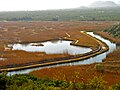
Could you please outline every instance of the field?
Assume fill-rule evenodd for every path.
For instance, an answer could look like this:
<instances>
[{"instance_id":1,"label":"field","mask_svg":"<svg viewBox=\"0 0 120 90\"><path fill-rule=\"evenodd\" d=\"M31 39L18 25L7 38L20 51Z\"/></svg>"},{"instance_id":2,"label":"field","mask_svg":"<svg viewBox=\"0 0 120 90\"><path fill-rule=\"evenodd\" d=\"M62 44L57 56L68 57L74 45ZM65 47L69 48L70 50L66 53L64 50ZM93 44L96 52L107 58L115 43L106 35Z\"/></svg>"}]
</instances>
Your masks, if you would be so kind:
<instances>
[{"instance_id":1,"label":"field","mask_svg":"<svg viewBox=\"0 0 120 90\"><path fill-rule=\"evenodd\" d=\"M48 68L44 69L31 72L30 74L36 76L40 78L51 78L57 80L63 80L69 82L89 82L90 79L96 76L102 76L103 78L106 82L108 86L111 86L112 85L120 82L120 59L119 52L120 54L120 49L117 49L117 50L107 55L106 59L104 59L102 63L93 64L89 65L73 66L67 66L52 68ZM106 32L100 31L98 31L94 32L106 38L111 40L112 41L117 43L118 45L119 43L120 38L116 37L114 37Z\"/></svg>"},{"instance_id":2,"label":"field","mask_svg":"<svg viewBox=\"0 0 120 90\"><path fill-rule=\"evenodd\" d=\"M104 59L102 63L96 64L87 65L75 66L67 66L52 68L50 68L34 71L29 74L36 76L40 78L51 78L57 80L63 80L69 82L85 82L85 83L89 82L89 80L96 76L102 76L104 80L105 80L107 85L109 86L120 82L120 59L119 52L120 54L120 49L117 49L117 50L107 55L106 59ZM120 43L120 38L116 37L114 37L110 35L107 32L99 31L94 32L118 44Z\"/></svg>"},{"instance_id":3,"label":"field","mask_svg":"<svg viewBox=\"0 0 120 90\"><path fill-rule=\"evenodd\" d=\"M120 57L119 52L120 54L120 49L118 49L112 53L108 54L106 59L103 60L105 61L101 64L104 71L117 74L120 74Z\"/></svg>"},{"instance_id":4,"label":"field","mask_svg":"<svg viewBox=\"0 0 120 90\"><path fill-rule=\"evenodd\" d=\"M44 52L27 52L20 50L8 50L4 48L10 43L22 43L39 42L51 40L65 39L69 40L73 40L73 42L72 43L76 45L89 47L93 49L100 45L99 44L96 40L87 35L86 35L79 31L91 31L98 32L99 30L99 33L107 38L111 37L114 39L113 37L109 35L105 32L101 32L101 31L111 27L113 25L118 23L117 21L113 21L109 22L105 21L72 21L68 22L0 22L0 59L3 58L6 60L0 60L0 68L13 67L19 66L22 65L22 66L31 64L42 61L54 59L59 58L63 58L72 56L66 53L64 54L47 54ZM120 50L118 50L111 53L110 53L104 61L103 63L95 64L90 65L72 66L68 66L52 68L48 68L31 72L30 74L34 76L36 76L40 78L50 78L54 80L61 80L69 82L82 82L86 83L90 80L96 76L102 76L104 81L106 81L106 85L110 86L112 85L120 82L120 76L119 69L116 71L116 66L118 69L119 65L117 62L115 69L113 66L110 62L110 60L113 61L117 60L118 63L120 58L118 55ZM78 39L78 43L75 44L75 43Z\"/></svg>"},{"instance_id":5,"label":"field","mask_svg":"<svg viewBox=\"0 0 120 90\"><path fill-rule=\"evenodd\" d=\"M50 78L54 80L61 80L69 82L82 82L86 83L90 81L88 80L90 80L96 76L99 76L97 77L102 76L103 78L103 80L105 80L107 85L109 86L120 82L120 78L119 74L104 72L105 73L101 72L98 72L95 68L95 64L91 64L93 65L89 65L73 66L67 66L52 68L48 68L36 71L31 72L30 74L36 76L40 78Z\"/></svg>"},{"instance_id":6,"label":"field","mask_svg":"<svg viewBox=\"0 0 120 90\"><path fill-rule=\"evenodd\" d=\"M86 35L81 33L80 30L85 30L89 31L94 30L101 30L105 29L109 27L113 24L118 23L116 22L88 22L84 21L86 22L0 22L0 43L0 49L1 51L0 58L4 58L7 60L1 60L0 62L0 66L5 66L4 68L7 66L18 66L18 65L35 63L36 62L45 60L65 57L71 55L65 54L53 54L55 55L50 54L46 54L43 52L28 52L17 50L6 50L5 47L7 47L7 44L12 43L20 43L37 42L58 39L63 38L61 39L73 40L73 43L77 41L76 40L80 41L75 45L80 45L89 47L94 48L99 44L93 39ZM69 34L70 36L66 35Z\"/></svg>"},{"instance_id":7,"label":"field","mask_svg":"<svg viewBox=\"0 0 120 90\"><path fill-rule=\"evenodd\" d=\"M102 76L104 81L106 81L106 85L110 86L112 85L120 82L120 59L119 52L120 54L120 49L117 49L117 50L107 55L106 59L104 59L102 63L93 64L89 65L72 66L67 66L52 68L48 68L44 69L31 72L30 74L40 78L50 78L54 80L61 80L69 82L82 82L86 83L94 77L97 76Z\"/></svg>"}]
</instances>

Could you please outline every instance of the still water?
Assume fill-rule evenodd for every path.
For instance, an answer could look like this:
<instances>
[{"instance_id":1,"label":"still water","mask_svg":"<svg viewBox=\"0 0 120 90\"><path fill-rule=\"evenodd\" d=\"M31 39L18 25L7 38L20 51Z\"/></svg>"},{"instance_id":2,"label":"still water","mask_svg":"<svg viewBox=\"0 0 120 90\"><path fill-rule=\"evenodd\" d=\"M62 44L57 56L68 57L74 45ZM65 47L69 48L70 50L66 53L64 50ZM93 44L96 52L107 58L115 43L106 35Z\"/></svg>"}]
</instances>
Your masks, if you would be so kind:
<instances>
[{"instance_id":1,"label":"still water","mask_svg":"<svg viewBox=\"0 0 120 90\"><path fill-rule=\"evenodd\" d=\"M48 41L40 43L36 43L22 44L12 44L8 46L12 47L12 50L23 50L29 52L45 52L47 54L66 54L66 53L71 55L80 54L81 54L92 51L90 48L82 47L74 46L69 44L73 41L59 40L55 40L53 41ZM33 45L37 44L36 45L42 44L44 46L33 46Z\"/></svg>"},{"instance_id":2,"label":"still water","mask_svg":"<svg viewBox=\"0 0 120 90\"><path fill-rule=\"evenodd\" d=\"M8 72L8 75L18 74L22 74L31 72L32 71L41 69L46 68L56 67L61 66L75 65L79 65L90 64L97 62L102 62L103 59L105 59L107 54L115 50L116 48L116 44L111 42L108 40L100 36L95 34L92 32L88 32L86 33L101 40L106 43L109 47L109 51L103 53L93 57L91 57L82 61L72 62L61 64L53 65L42 67L35 68L22 70L16 71Z\"/></svg>"}]
</instances>

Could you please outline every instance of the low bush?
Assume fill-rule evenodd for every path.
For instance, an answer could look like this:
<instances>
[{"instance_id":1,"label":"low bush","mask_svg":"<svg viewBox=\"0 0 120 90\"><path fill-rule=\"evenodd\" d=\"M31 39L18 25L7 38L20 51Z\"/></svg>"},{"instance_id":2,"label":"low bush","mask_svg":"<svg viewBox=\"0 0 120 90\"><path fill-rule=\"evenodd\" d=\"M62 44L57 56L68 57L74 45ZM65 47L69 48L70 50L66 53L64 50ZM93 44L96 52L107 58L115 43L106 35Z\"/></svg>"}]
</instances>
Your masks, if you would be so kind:
<instances>
[{"instance_id":1,"label":"low bush","mask_svg":"<svg viewBox=\"0 0 120 90\"><path fill-rule=\"evenodd\" d=\"M91 80L87 83L80 83L60 81L56 80L44 79L40 79L30 75L25 74L23 75L19 75L7 76L7 74L5 73L1 74L0 75L0 90L108 90L108 87L107 85L106 87L106 82L103 80L101 76L98 77L96 76ZM112 88L109 90L120 90L120 83L113 85L113 87L109 87L110 88Z\"/></svg>"},{"instance_id":2,"label":"low bush","mask_svg":"<svg viewBox=\"0 0 120 90\"><path fill-rule=\"evenodd\" d=\"M102 64L96 64L95 67L96 70L100 72L104 72L104 68Z\"/></svg>"},{"instance_id":3,"label":"low bush","mask_svg":"<svg viewBox=\"0 0 120 90\"><path fill-rule=\"evenodd\" d=\"M113 87L113 90L120 90L120 83L116 83L118 84L113 85L112 89Z\"/></svg>"}]
</instances>

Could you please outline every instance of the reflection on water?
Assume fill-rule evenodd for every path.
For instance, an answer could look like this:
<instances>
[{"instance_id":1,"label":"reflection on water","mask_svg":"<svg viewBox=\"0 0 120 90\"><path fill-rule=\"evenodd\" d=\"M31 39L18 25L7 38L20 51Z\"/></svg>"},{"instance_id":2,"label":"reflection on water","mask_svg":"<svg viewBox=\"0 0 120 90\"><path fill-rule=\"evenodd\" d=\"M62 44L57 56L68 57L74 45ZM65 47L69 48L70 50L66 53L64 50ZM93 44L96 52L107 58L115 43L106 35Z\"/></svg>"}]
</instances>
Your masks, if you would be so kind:
<instances>
[{"instance_id":1,"label":"reflection on water","mask_svg":"<svg viewBox=\"0 0 120 90\"><path fill-rule=\"evenodd\" d=\"M7 60L4 58L0 58L0 60Z\"/></svg>"},{"instance_id":2,"label":"reflection on water","mask_svg":"<svg viewBox=\"0 0 120 90\"><path fill-rule=\"evenodd\" d=\"M98 35L96 35L92 32L88 32L86 33L94 37L95 37L104 42L109 46L109 51L106 53L109 53L116 49L116 44L111 42L108 40Z\"/></svg>"},{"instance_id":3,"label":"reflection on water","mask_svg":"<svg viewBox=\"0 0 120 90\"><path fill-rule=\"evenodd\" d=\"M91 57L88 59L81 61L74 62L61 64L53 65L42 67L29 69L16 71L9 72L8 75L10 75L11 73L11 75L15 74L19 74L28 73L35 70L46 68L56 67L61 66L75 65L91 64L97 62L102 62L103 59L106 58L106 55L116 49L116 44L115 43L111 43L109 40L105 39L102 37L93 33L94 32L88 32L86 33L101 40L106 43L109 47L109 51L103 53L93 57Z\"/></svg>"},{"instance_id":4,"label":"reflection on water","mask_svg":"<svg viewBox=\"0 0 120 90\"><path fill-rule=\"evenodd\" d=\"M12 46L12 50L22 50L30 52L45 52L47 54L62 54L66 53L71 55L80 54L81 54L92 51L90 48L80 47L70 45L70 44L72 41L59 40L55 40L53 41L49 41L41 43L42 44L45 46L34 46L32 45L36 43L25 44L27 45L21 44L13 44Z\"/></svg>"}]
</instances>

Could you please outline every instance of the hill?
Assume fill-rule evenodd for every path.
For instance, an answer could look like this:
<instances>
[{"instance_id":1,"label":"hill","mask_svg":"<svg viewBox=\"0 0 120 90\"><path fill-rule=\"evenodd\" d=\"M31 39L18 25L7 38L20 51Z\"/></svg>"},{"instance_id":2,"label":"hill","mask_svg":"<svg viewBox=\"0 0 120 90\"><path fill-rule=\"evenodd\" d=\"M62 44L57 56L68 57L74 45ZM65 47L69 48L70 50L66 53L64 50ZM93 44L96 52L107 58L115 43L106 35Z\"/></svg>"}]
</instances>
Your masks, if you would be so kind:
<instances>
[{"instance_id":1,"label":"hill","mask_svg":"<svg viewBox=\"0 0 120 90\"><path fill-rule=\"evenodd\" d=\"M0 12L0 21L109 21L107 20L111 21L115 21L120 20L120 7L112 7L96 8L88 8L85 7L81 8L72 9L56 10L51 10L35 11L21 11L5 12Z\"/></svg>"},{"instance_id":2,"label":"hill","mask_svg":"<svg viewBox=\"0 0 120 90\"><path fill-rule=\"evenodd\" d=\"M91 7L114 7L118 6L115 2L111 1L97 1L93 2L90 6Z\"/></svg>"}]
</instances>

